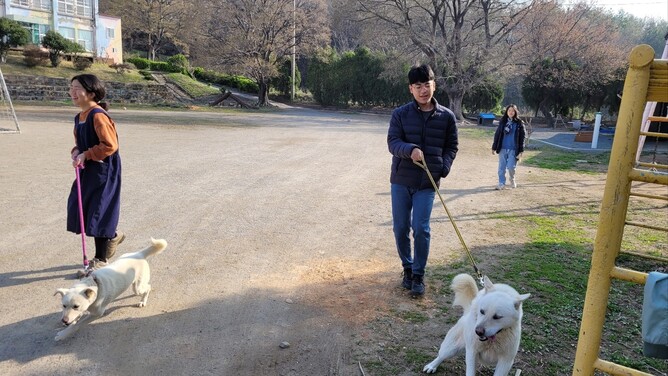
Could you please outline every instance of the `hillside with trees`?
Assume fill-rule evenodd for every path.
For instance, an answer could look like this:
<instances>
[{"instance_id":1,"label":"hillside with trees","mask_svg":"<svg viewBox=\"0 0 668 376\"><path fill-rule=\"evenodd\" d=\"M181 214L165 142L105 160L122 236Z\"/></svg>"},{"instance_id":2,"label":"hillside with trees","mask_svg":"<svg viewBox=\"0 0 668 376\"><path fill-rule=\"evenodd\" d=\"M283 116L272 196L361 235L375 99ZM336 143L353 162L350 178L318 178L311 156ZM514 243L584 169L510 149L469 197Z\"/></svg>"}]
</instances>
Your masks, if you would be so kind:
<instances>
[{"instance_id":1,"label":"hillside with trees","mask_svg":"<svg viewBox=\"0 0 668 376\"><path fill-rule=\"evenodd\" d=\"M551 122L557 114L580 118L589 113L604 110L616 113L627 56L633 46L642 43L650 44L660 55L668 32L668 21L652 19L639 19L625 13L612 14L585 1L564 6L557 0L408 0L400 2L389 0L206 0L195 2L180 0L100 0L100 12L122 18L125 55L163 61L179 53L187 58L188 66L249 78L256 83L260 105L267 105L270 93L288 93L292 86L290 64L294 48L299 79L298 92L323 105L371 107L376 106L391 107L408 100L405 73L416 62L431 64L437 75L437 99L450 107L459 118L482 111L499 111L502 104L514 102Z\"/></svg>"}]
</instances>

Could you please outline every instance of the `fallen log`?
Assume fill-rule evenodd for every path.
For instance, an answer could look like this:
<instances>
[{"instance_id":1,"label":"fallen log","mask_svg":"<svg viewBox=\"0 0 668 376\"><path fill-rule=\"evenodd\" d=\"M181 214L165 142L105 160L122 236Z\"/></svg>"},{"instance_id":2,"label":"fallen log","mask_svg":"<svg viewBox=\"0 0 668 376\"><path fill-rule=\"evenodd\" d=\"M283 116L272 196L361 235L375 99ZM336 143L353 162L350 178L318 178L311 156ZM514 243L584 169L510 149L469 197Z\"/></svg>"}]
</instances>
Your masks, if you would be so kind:
<instances>
[{"instance_id":1,"label":"fallen log","mask_svg":"<svg viewBox=\"0 0 668 376\"><path fill-rule=\"evenodd\" d=\"M257 106L252 105L246 102L231 92L227 90L224 92L210 103L209 102L209 106L216 106L220 104L228 98L233 100L237 103L237 107L257 109Z\"/></svg>"}]
</instances>

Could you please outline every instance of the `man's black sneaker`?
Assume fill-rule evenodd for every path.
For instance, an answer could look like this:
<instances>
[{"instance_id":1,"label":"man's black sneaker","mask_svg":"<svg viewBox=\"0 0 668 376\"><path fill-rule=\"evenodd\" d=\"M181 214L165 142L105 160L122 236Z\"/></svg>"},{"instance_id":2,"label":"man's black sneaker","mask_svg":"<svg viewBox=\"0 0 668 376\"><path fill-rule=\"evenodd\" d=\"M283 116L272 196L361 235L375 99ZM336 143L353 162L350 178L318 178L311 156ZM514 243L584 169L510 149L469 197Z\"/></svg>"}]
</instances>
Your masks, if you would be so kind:
<instances>
[{"instance_id":1,"label":"man's black sneaker","mask_svg":"<svg viewBox=\"0 0 668 376\"><path fill-rule=\"evenodd\" d=\"M411 268L405 268L403 272L403 274L402 287L410 290L412 287L412 283L413 279L412 270Z\"/></svg>"},{"instance_id":2,"label":"man's black sneaker","mask_svg":"<svg viewBox=\"0 0 668 376\"><path fill-rule=\"evenodd\" d=\"M423 280L423 275L413 275L411 290L410 294L414 297L418 297L424 295L425 291L425 286Z\"/></svg>"}]
</instances>

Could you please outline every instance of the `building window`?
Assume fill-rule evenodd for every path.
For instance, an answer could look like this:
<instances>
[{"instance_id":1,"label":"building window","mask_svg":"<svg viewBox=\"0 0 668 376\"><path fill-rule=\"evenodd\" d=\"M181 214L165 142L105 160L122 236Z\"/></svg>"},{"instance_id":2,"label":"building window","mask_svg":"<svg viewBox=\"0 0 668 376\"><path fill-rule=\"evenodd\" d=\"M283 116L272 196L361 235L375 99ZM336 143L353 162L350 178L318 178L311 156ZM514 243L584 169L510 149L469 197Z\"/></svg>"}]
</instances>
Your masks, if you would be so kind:
<instances>
[{"instance_id":1,"label":"building window","mask_svg":"<svg viewBox=\"0 0 668 376\"><path fill-rule=\"evenodd\" d=\"M36 9L43 10L51 10L51 0L11 0L10 4L14 6L18 6Z\"/></svg>"},{"instance_id":2,"label":"building window","mask_svg":"<svg viewBox=\"0 0 668 376\"><path fill-rule=\"evenodd\" d=\"M78 30L78 38L77 42L83 47L84 47L86 51L91 51L92 49L92 41L93 35L92 31L86 30Z\"/></svg>"},{"instance_id":3,"label":"building window","mask_svg":"<svg viewBox=\"0 0 668 376\"><path fill-rule=\"evenodd\" d=\"M12 5L26 7L30 7L31 0L12 0L10 4Z\"/></svg>"},{"instance_id":4,"label":"building window","mask_svg":"<svg viewBox=\"0 0 668 376\"><path fill-rule=\"evenodd\" d=\"M72 28L64 27L60 27L58 31L64 38L70 41L75 42L75 30Z\"/></svg>"},{"instance_id":5,"label":"building window","mask_svg":"<svg viewBox=\"0 0 668 376\"><path fill-rule=\"evenodd\" d=\"M51 30L51 29L50 25L39 25L39 38L40 44L43 39L48 31Z\"/></svg>"},{"instance_id":6,"label":"building window","mask_svg":"<svg viewBox=\"0 0 668 376\"><path fill-rule=\"evenodd\" d=\"M115 37L115 29L111 28L106 28L106 37L110 39L114 39Z\"/></svg>"},{"instance_id":7,"label":"building window","mask_svg":"<svg viewBox=\"0 0 668 376\"><path fill-rule=\"evenodd\" d=\"M33 44L40 45L46 33L50 30L50 26L48 25L36 24L29 24L26 28L30 31L32 42Z\"/></svg>"},{"instance_id":8,"label":"building window","mask_svg":"<svg viewBox=\"0 0 668 376\"><path fill-rule=\"evenodd\" d=\"M75 3L74 5L75 0L59 0L58 3L58 12L61 14L75 15Z\"/></svg>"},{"instance_id":9,"label":"building window","mask_svg":"<svg viewBox=\"0 0 668 376\"><path fill-rule=\"evenodd\" d=\"M58 0L58 10L59 14L69 15L74 16L88 18L92 18L92 0Z\"/></svg>"},{"instance_id":10,"label":"building window","mask_svg":"<svg viewBox=\"0 0 668 376\"><path fill-rule=\"evenodd\" d=\"M44 10L51 10L52 8L52 1L50 0L32 0L32 7L37 9Z\"/></svg>"}]
</instances>

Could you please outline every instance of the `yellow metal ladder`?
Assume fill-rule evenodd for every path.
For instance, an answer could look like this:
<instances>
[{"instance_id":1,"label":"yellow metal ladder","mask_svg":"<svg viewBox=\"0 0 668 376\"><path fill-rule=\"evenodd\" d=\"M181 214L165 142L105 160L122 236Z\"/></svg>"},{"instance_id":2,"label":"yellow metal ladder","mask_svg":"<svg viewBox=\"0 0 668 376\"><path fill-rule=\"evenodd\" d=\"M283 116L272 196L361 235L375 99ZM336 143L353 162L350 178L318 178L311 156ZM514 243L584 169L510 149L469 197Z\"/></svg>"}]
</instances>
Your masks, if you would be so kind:
<instances>
[{"instance_id":1,"label":"yellow metal ladder","mask_svg":"<svg viewBox=\"0 0 668 376\"><path fill-rule=\"evenodd\" d=\"M627 221L627 210L630 196L635 196L668 201L668 196L637 193L631 191L633 181L668 186L668 165L639 163L635 161L640 136L668 138L668 134L653 132L641 132L641 126L644 108L647 102L668 102L668 60L654 59L655 53L649 45L638 45L632 51L629 58L630 65L625 80L622 99L613 143L592 258L572 376L593 376L595 369L613 375L652 375L599 358L602 333L612 280L617 279L642 284L646 283L647 273L619 267L615 265L621 246L625 226L638 226L668 232L668 228Z\"/></svg>"}]
</instances>

